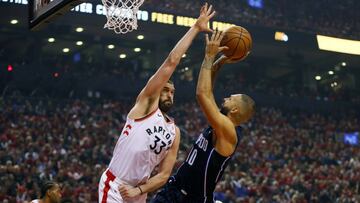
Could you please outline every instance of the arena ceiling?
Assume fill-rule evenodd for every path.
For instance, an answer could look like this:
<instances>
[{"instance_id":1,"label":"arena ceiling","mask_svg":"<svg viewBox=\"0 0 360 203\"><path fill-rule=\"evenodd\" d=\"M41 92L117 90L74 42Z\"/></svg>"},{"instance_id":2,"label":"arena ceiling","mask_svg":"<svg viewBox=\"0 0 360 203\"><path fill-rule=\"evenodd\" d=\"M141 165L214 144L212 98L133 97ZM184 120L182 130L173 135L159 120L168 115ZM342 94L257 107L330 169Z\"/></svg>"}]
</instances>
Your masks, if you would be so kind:
<instances>
[{"instance_id":1,"label":"arena ceiling","mask_svg":"<svg viewBox=\"0 0 360 203\"><path fill-rule=\"evenodd\" d=\"M28 56L35 58L40 55L55 56L80 52L95 58L103 57L106 60L116 61L117 60L131 60L141 57L149 58L159 64L188 28L174 25L139 21L139 29L131 33L123 35L118 35L113 32L103 28L106 19L103 15L75 12L70 12L64 16L59 17L38 31L29 31L27 26L27 5L0 2L0 42L1 46L0 57L3 52L12 53L7 60L12 61L20 61ZM247 25L248 30L252 33L253 41L253 50L250 56L247 60L262 60L267 66L267 71L270 77L277 78L291 73L296 74L293 63L298 61L311 67L313 72L325 72L337 66L343 62L346 62L348 67L355 76L359 78L360 66L360 57L358 56L322 51L318 50L314 34L301 33L289 31L285 31L289 37L289 42L280 42L274 40L274 36L275 28L265 28ZM184 61L186 66L193 67L199 66L202 60L204 47L203 36L199 35L190 49ZM70 52L65 54L62 50L66 47L70 48ZM76 27L81 27L85 30L82 32L76 32ZM19 23L15 24L10 23L12 19L17 19ZM51 43L47 42L49 38L55 38L55 42ZM82 41L84 45L80 46L76 45L76 41ZM126 58L120 59L119 54L126 54ZM116 45L113 49L107 49L110 44ZM145 39L139 40L137 35L143 35ZM135 52L133 48L141 48L141 52Z\"/></svg>"}]
</instances>

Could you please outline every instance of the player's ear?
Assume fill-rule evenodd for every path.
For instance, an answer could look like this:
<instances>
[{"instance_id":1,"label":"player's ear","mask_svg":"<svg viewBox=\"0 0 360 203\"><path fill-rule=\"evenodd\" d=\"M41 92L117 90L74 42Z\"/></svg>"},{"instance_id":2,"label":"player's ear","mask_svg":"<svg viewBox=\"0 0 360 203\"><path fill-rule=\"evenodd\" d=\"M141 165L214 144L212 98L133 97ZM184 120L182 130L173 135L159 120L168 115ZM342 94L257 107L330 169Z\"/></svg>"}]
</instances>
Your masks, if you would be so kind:
<instances>
[{"instance_id":1,"label":"player's ear","mask_svg":"<svg viewBox=\"0 0 360 203\"><path fill-rule=\"evenodd\" d=\"M235 106L233 107L232 107L230 111L232 114L236 114L240 113L240 111L239 107Z\"/></svg>"}]
</instances>

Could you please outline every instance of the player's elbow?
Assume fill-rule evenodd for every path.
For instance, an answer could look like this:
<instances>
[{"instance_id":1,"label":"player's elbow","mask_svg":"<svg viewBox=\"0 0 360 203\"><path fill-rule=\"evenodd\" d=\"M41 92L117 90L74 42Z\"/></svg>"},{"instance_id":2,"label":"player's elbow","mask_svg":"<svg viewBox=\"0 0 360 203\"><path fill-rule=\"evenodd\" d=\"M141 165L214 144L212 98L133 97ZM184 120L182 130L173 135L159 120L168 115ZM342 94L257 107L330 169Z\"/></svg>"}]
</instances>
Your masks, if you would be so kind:
<instances>
[{"instance_id":1,"label":"player's elbow","mask_svg":"<svg viewBox=\"0 0 360 203\"><path fill-rule=\"evenodd\" d=\"M198 101L204 100L205 99L209 97L209 96L208 92L204 89L197 89L196 92L196 97Z\"/></svg>"},{"instance_id":2,"label":"player's elbow","mask_svg":"<svg viewBox=\"0 0 360 203\"><path fill-rule=\"evenodd\" d=\"M167 65L173 67L177 66L179 64L181 57L181 56L173 52L171 52L167 58L166 61Z\"/></svg>"}]
</instances>

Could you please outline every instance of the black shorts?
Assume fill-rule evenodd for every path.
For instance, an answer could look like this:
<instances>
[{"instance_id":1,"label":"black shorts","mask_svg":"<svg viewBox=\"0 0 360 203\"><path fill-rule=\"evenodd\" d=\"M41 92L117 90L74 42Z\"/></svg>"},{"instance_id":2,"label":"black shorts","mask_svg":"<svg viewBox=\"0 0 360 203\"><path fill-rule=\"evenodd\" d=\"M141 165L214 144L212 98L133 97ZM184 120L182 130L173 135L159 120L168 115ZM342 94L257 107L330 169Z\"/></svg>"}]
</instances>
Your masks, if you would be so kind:
<instances>
[{"instance_id":1,"label":"black shorts","mask_svg":"<svg viewBox=\"0 0 360 203\"><path fill-rule=\"evenodd\" d=\"M201 197L194 197L186 194L186 192L181 190L179 186L176 182L174 177L170 177L167 184L157 193L151 203L214 203L214 201L212 198L208 198L208 200L204 202L205 198Z\"/></svg>"}]
</instances>

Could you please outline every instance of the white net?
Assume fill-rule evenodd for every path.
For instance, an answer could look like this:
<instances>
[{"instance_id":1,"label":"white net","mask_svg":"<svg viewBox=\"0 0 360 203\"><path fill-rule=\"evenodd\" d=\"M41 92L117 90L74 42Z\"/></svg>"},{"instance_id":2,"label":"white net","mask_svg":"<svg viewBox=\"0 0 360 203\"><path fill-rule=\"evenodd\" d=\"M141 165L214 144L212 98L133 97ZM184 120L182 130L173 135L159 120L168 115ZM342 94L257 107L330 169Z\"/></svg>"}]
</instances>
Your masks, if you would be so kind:
<instances>
[{"instance_id":1,"label":"white net","mask_svg":"<svg viewBox=\"0 0 360 203\"><path fill-rule=\"evenodd\" d=\"M124 34L132 31L137 29L138 25L137 24L137 15L139 7L143 4L144 0L102 0L102 2L106 10L106 13L107 21L104 27L115 31L115 33L120 34Z\"/></svg>"}]
</instances>

